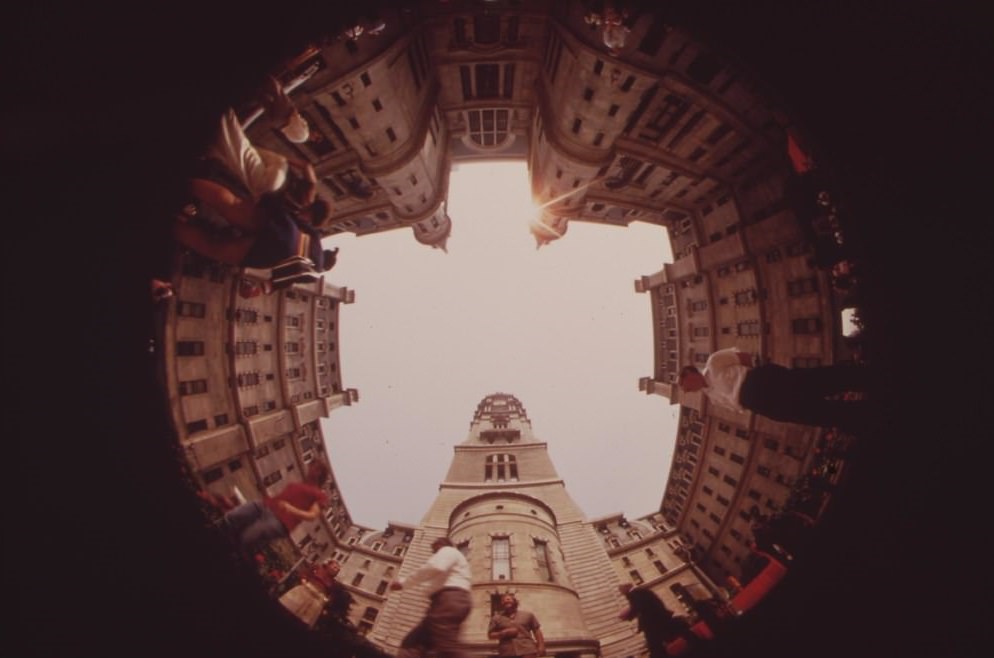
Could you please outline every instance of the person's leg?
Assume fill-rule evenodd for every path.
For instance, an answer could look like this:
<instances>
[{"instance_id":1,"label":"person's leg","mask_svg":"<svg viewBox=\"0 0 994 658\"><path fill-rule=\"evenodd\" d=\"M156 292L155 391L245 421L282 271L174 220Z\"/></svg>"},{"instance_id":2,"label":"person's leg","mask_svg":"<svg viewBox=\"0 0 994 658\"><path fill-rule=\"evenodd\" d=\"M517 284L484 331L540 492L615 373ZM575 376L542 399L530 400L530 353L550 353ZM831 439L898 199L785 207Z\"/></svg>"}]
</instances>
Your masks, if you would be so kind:
<instances>
[{"instance_id":1,"label":"person's leg","mask_svg":"<svg viewBox=\"0 0 994 658\"><path fill-rule=\"evenodd\" d=\"M402 641L400 649L397 654L397 658L424 658L431 643L431 635L428 618L426 617L406 635Z\"/></svg>"},{"instance_id":2,"label":"person's leg","mask_svg":"<svg viewBox=\"0 0 994 658\"><path fill-rule=\"evenodd\" d=\"M238 196L226 187L210 180L197 178L190 182L191 191L196 198L219 214L230 225L249 233L254 233L261 229L261 218L255 210L255 203Z\"/></svg>"},{"instance_id":3,"label":"person's leg","mask_svg":"<svg viewBox=\"0 0 994 658\"><path fill-rule=\"evenodd\" d=\"M177 242L203 256L219 262L231 265L240 265L250 251L256 238L248 236L223 240L215 237L202 226L180 222L176 222L174 226L174 236Z\"/></svg>"},{"instance_id":4,"label":"person's leg","mask_svg":"<svg viewBox=\"0 0 994 658\"><path fill-rule=\"evenodd\" d=\"M797 391L803 391L805 396L820 398L850 391L866 391L869 385L869 370L864 366L841 364L807 368L794 368L789 371Z\"/></svg>"},{"instance_id":5,"label":"person's leg","mask_svg":"<svg viewBox=\"0 0 994 658\"><path fill-rule=\"evenodd\" d=\"M248 553L254 553L265 545L274 540L286 536L286 529L282 522L267 508L260 504L261 509L258 519L243 529L239 537L240 544Z\"/></svg>"},{"instance_id":6,"label":"person's leg","mask_svg":"<svg viewBox=\"0 0 994 658\"><path fill-rule=\"evenodd\" d=\"M739 395L739 402L741 406L755 413L777 420L781 420L781 409L790 407L794 389L794 385L790 370L775 364L766 364L750 369L742 385Z\"/></svg>"},{"instance_id":7,"label":"person's leg","mask_svg":"<svg viewBox=\"0 0 994 658\"><path fill-rule=\"evenodd\" d=\"M782 413L785 421L820 427L836 428L849 432L858 433L869 428L873 417L871 405L868 400L832 400L816 398L817 399L798 399L789 407L784 409Z\"/></svg>"},{"instance_id":8,"label":"person's leg","mask_svg":"<svg viewBox=\"0 0 994 658\"><path fill-rule=\"evenodd\" d=\"M452 590L439 593L437 600L431 607L426 618L429 622L431 637L431 643L439 658L468 658L460 641L459 635L461 626L470 613L472 605L470 593L463 590Z\"/></svg>"},{"instance_id":9,"label":"person's leg","mask_svg":"<svg viewBox=\"0 0 994 658\"><path fill-rule=\"evenodd\" d=\"M238 536L250 525L258 520L262 514L263 506L255 500L235 507L224 514L223 519L226 525Z\"/></svg>"},{"instance_id":10,"label":"person's leg","mask_svg":"<svg viewBox=\"0 0 994 658\"><path fill-rule=\"evenodd\" d=\"M279 189L286 180L287 164L286 158L276 153L254 146L245 134L233 110L229 109L222 115L221 124L217 139L208 152L208 156L222 163L224 167L241 181L254 197Z\"/></svg>"}]
</instances>

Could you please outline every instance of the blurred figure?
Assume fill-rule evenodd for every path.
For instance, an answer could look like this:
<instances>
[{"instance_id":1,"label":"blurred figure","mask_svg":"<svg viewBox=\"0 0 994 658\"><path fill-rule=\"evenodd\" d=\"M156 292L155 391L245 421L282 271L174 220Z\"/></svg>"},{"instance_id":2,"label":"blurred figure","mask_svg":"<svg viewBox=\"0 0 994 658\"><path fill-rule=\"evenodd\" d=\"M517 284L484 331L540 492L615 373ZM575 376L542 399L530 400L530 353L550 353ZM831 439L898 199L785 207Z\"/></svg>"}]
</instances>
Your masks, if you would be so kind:
<instances>
[{"instance_id":1,"label":"blurred figure","mask_svg":"<svg viewBox=\"0 0 994 658\"><path fill-rule=\"evenodd\" d=\"M403 639L397 658L423 658L429 652L434 652L440 658L467 658L468 654L463 649L459 639L461 625L469 615L472 607L470 594L472 584L469 564L461 552L453 546L449 538L441 537L432 543L433 556L419 569L405 579L393 581L389 586L393 591L428 582L431 602L424 619Z\"/></svg>"},{"instance_id":2,"label":"blurred figure","mask_svg":"<svg viewBox=\"0 0 994 658\"><path fill-rule=\"evenodd\" d=\"M322 615L330 615L341 621L347 621L348 612L354 600L352 596L336 579L342 566L335 560L328 560L310 568L309 572L301 575L299 583L281 596L279 602L309 628L314 628Z\"/></svg>"},{"instance_id":3,"label":"blurred figure","mask_svg":"<svg viewBox=\"0 0 994 658\"><path fill-rule=\"evenodd\" d=\"M316 459L308 464L305 480L301 482L290 482L274 497L266 497L261 501L250 501L227 511L222 518L224 525L248 554L252 554L275 539L288 538L291 531L302 521L317 519L323 506L327 504L328 498L322 488L331 473L328 466Z\"/></svg>"},{"instance_id":4,"label":"blurred figure","mask_svg":"<svg viewBox=\"0 0 994 658\"><path fill-rule=\"evenodd\" d=\"M692 650L701 643L701 639L691 631L686 619L676 616L655 593L647 589L626 584L619 586L619 590L629 600L629 606L622 610L618 617L625 620L638 619L638 630L644 634L650 658L666 658L670 655L666 649L666 645L680 637L684 638Z\"/></svg>"},{"instance_id":5,"label":"blurred figure","mask_svg":"<svg viewBox=\"0 0 994 658\"><path fill-rule=\"evenodd\" d=\"M256 201L244 199L228 188L212 181L201 179L194 180L192 184L195 197L218 213L231 230L223 231L191 216L180 217L174 222L173 234L179 244L213 260L226 264L269 269L292 257L306 257L315 268L323 265L325 258L320 242L322 236L319 229L331 215L330 204L316 196L316 177L312 168L308 165L303 178L285 186L279 191L264 194Z\"/></svg>"},{"instance_id":6,"label":"blurred figure","mask_svg":"<svg viewBox=\"0 0 994 658\"><path fill-rule=\"evenodd\" d=\"M867 400L840 400L827 397L849 391L866 391L869 386L869 371L864 367L853 365L836 365L806 368L788 368L771 363L755 365L753 356L733 348L727 348L711 353L702 372L693 366L685 366L680 373L677 385L685 392L702 391L712 403L736 412L751 411L778 421L825 427L833 427L856 432L865 429L870 420Z\"/></svg>"}]
</instances>

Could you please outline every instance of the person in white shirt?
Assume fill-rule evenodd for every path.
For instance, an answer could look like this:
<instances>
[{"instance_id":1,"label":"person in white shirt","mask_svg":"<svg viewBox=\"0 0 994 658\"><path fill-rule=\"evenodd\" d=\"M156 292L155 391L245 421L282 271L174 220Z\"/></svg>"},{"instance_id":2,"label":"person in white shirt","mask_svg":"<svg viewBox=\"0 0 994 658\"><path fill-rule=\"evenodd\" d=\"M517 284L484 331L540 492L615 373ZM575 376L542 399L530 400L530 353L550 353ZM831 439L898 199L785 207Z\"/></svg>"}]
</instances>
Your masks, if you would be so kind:
<instances>
[{"instance_id":1,"label":"person in white shirt","mask_svg":"<svg viewBox=\"0 0 994 658\"><path fill-rule=\"evenodd\" d=\"M788 368L772 363L756 365L753 355L727 347L710 354L702 373L692 366L683 367L677 385L685 392L702 391L713 404L737 412L751 411L778 421L825 427L836 427L843 430L856 432L866 429L871 418L868 399L831 399L836 395L847 392L866 392L870 385L869 372L865 367L841 364L804 368Z\"/></svg>"},{"instance_id":2,"label":"person in white shirt","mask_svg":"<svg viewBox=\"0 0 994 658\"><path fill-rule=\"evenodd\" d=\"M472 607L470 592L472 587L471 574L468 562L461 552L453 546L449 538L441 537L432 543L433 556L420 568L406 578L393 581L389 587L394 591L427 583L431 603L424 619L404 637L397 658L422 658L428 652L433 650L439 658L468 658L459 640L459 633L462 624L469 615Z\"/></svg>"}]
</instances>

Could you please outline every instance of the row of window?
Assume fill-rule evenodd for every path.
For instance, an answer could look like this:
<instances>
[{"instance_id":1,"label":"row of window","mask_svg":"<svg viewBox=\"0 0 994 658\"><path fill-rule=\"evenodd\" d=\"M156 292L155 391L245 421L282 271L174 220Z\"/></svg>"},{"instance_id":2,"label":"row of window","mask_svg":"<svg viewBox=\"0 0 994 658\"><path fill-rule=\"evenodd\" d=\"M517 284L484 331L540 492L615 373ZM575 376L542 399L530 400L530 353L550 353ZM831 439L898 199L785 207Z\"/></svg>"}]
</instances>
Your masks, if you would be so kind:
<instances>
[{"instance_id":1,"label":"row of window","mask_svg":"<svg viewBox=\"0 0 994 658\"><path fill-rule=\"evenodd\" d=\"M491 539L490 551L491 563L491 578L496 581L512 579L511 537L507 536L496 536ZM540 579L546 582L555 582L555 577L551 567L552 563L547 542L540 539L532 538L532 556L538 572ZM468 541L458 544L459 550L468 557L470 549Z\"/></svg>"}]
</instances>

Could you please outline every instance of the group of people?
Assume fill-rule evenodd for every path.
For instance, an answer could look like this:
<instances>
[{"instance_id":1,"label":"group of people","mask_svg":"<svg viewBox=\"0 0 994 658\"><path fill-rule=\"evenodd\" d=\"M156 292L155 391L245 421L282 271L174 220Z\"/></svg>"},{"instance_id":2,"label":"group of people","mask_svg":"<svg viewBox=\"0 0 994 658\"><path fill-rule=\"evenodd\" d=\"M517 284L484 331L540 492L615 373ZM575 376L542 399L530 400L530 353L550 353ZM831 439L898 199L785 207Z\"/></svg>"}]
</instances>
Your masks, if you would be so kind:
<instances>
[{"instance_id":1,"label":"group of people","mask_svg":"<svg viewBox=\"0 0 994 658\"><path fill-rule=\"evenodd\" d=\"M317 195L317 176L312 165L254 145L245 134L241 121L234 110L230 108L222 114L215 140L197 163L189 184L190 199L173 218L172 235L178 245L211 260L224 264L272 271L273 275L256 289L244 291L244 296L268 293L296 282L312 281L336 264L337 250L322 249L320 228L331 218L331 205ZM260 98L264 113L272 125L293 143L306 143L312 134L309 125L288 97L281 83L275 77L269 77ZM155 300L171 297L169 283L156 278L151 284Z\"/></svg>"}]
</instances>

